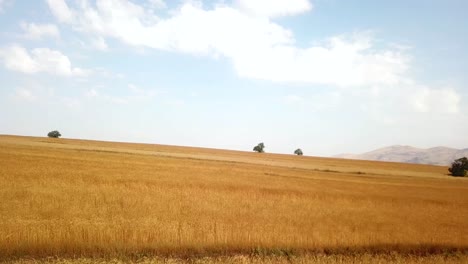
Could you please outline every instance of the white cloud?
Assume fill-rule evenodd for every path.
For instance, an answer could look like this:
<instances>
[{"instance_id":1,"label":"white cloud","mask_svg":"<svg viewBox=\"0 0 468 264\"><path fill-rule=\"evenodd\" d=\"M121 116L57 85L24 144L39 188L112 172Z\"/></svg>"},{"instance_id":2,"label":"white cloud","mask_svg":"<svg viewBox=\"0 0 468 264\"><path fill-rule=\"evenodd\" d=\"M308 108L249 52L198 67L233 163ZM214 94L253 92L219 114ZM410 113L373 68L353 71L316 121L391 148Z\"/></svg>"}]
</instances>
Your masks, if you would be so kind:
<instances>
[{"instance_id":1,"label":"white cloud","mask_svg":"<svg viewBox=\"0 0 468 264\"><path fill-rule=\"evenodd\" d=\"M56 25L52 24L45 24L25 23L21 23L20 25L24 32L24 36L27 38L34 39L40 39L44 37L50 37L59 38L60 34L58 29Z\"/></svg>"},{"instance_id":2,"label":"white cloud","mask_svg":"<svg viewBox=\"0 0 468 264\"><path fill-rule=\"evenodd\" d=\"M460 97L453 88L449 88L431 89L424 87L420 88L412 98L412 103L415 110L419 112L428 113L434 112L443 113L457 113L459 110Z\"/></svg>"},{"instance_id":3,"label":"white cloud","mask_svg":"<svg viewBox=\"0 0 468 264\"><path fill-rule=\"evenodd\" d=\"M375 51L370 38L364 35L356 35L350 38L341 36L331 38L322 45L318 45L303 49L288 45L271 46L234 57L233 61L239 75L245 77L280 82L294 82L346 86L362 86L378 84L385 85L396 84L402 80L408 67L409 58L401 53L389 50Z\"/></svg>"},{"instance_id":4,"label":"white cloud","mask_svg":"<svg viewBox=\"0 0 468 264\"><path fill-rule=\"evenodd\" d=\"M59 51L53 50L46 48L36 48L29 51L18 45L13 45L5 48L0 48L0 59L3 59L5 67L10 70L17 71L28 74L41 73L46 73L64 76L85 76L91 72L80 68L70 66L72 65L68 57Z\"/></svg>"},{"instance_id":5,"label":"white cloud","mask_svg":"<svg viewBox=\"0 0 468 264\"><path fill-rule=\"evenodd\" d=\"M223 57L231 61L234 69L240 77L285 83L317 84L344 87L366 88L370 91L367 98L378 98L387 108L386 98L381 96L375 97L373 93L387 94L399 102L411 100L405 107L422 112L438 111L453 113L458 111L459 97L455 90L427 88L421 90L409 74L412 58L407 54L410 50L391 43L387 45L376 45L372 35L366 32L334 36L311 45L298 47L293 32L271 20L275 17L302 13L312 9L312 4L305 0L284 1L236 0L233 5L219 4L209 10L195 1L187 1L163 18L156 16L154 11L127 0L98 0L91 2L83 0L69 6L62 0L47 0L51 10L58 20L68 24L75 30L93 37L97 36L102 48L106 47L105 38L112 38L131 46L191 54L200 56ZM395 92L395 87L404 94L405 98ZM333 95L332 99L338 102L343 99ZM296 100L290 96L289 101Z\"/></svg>"},{"instance_id":6,"label":"white cloud","mask_svg":"<svg viewBox=\"0 0 468 264\"><path fill-rule=\"evenodd\" d=\"M309 0L236 0L236 4L240 9L249 13L255 15L274 18L275 17L294 15L310 11L313 7Z\"/></svg>"},{"instance_id":7,"label":"white cloud","mask_svg":"<svg viewBox=\"0 0 468 264\"><path fill-rule=\"evenodd\" d=\"M99 94L95 89L92 89L88 90L85 94L86 97L90 98L94 97L98 97L99 95Z\"/></svg>"},{"instance_id":8,"label":"white cloud","mask_svg":"<svg viewBox=\"0 0 468 264\"><path fill-rule=\"evenodd\" d=\"M63 1L63 9L74 14L73 19L63 19L55 10L56 6L49 6L58 19L69 23L77 30L104 37L115 38L129 45L201 55L223 56L231 60L236 71L242 77L281 82L293 82L347 86L358 86L376 84L396 84L408 68L409 57L397 49L377 49L373 44L372 38L367 34L355 34L351 36L338 36L330 38L320 45L314 45L304 48L297 47L292 32L264 17L252 16L238 9L228 6L219 6L209 10L189 2L184 4L167 19L160 19L140 6L126 0L97 0L95 5L82 1L80 5L75 5L73 12ZM297 1L297 5L308 2ZM50 5L53 0L48 0Z\"/></svg>"},{"instance_id":9,"label":"white cloud","mask_svg":"<svg viewBox=\"0 0 468 264\"><path fill-rule=\"evenodd\" d=\"M48 5L54 16L61 22L69 22L73 19L73 15L67 4L64 0L47 0Z\"/></svg>"},{"instance_id":10,"label":"white cloud","mask_svg":"<svg viewBox=\"0 0 468 264\"><path fill-rule=\"evenodd\" d=\"M98 37L96 38L91 40L91 45L96 49L102 51L106 51L108 50L108 46L104 38L102 37Z\"/></svg>"},{"instance_id":11,"label":"white cloud","mask_svg":"<svg viewBox=\"0 0 468 264\"><path fill-rule=\"evenodd\" d=\"M363 89L359 91L347 90L342 90L343 94L341 102L342 111L346 111L350 109L357 108L363 113L369 116L374 122L389 125L402 124L403 120L412 120L431 117L437 115L458 115L461 110L461 98L456 89L449 87L435 87L423 86L410 81L405 83L394 86L383 87L368 89Z\"/></svg>"}]
</instances>

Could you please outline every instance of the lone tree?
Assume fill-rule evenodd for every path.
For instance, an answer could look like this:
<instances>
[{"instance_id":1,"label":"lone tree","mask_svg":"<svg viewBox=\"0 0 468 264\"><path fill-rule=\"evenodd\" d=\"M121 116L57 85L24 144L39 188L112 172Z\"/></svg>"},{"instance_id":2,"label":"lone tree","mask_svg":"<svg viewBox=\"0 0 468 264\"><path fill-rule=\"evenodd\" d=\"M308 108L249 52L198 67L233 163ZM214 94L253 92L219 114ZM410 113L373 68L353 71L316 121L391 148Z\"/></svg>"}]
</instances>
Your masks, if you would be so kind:
<instances>
[{"instance_id":1,"label":"lone tree","mask_svg":"<svg viewBox=\"0 0 468 264\"><path fill-rule=\"evenodd\" d=\"M52 131L48 133L48 137L53 138L57 138L61 137L61 135L59 131L55 130L53 131Z\"/></svg>"},{"instance_id":2,"label":"lone tree","mask_svg":"<svg viewBox=\"0 0 468 264\"><path fill-rule=\"evenodd\" d=\"M256 146L253 148L253 151L260 153L264 153L264 150L265 146L263 142L261 143L260 143Z\"/></svg>"},{"instance_id":3,"label":"lone tree","mask_svg":"<svg viewBox=\"0 0 468 264\"><path fill-rule=\"evenodd\" d=\"M458 177L462 177L466 176L468 169L468 159L465 157L457 159L452 163L452 164L450 168L448 169L452 176Z\"/></svg>"},{"instance_id":4,"label":"lone tree","mask_svg":"<svg viewBox=\"0 0 468 264\"><path fill-rule=\"evenodd\" d=\"M303 155L303 151L299 148L295 150L294 153L295 154L301 156Z\"/></svg>"}]
</instances>

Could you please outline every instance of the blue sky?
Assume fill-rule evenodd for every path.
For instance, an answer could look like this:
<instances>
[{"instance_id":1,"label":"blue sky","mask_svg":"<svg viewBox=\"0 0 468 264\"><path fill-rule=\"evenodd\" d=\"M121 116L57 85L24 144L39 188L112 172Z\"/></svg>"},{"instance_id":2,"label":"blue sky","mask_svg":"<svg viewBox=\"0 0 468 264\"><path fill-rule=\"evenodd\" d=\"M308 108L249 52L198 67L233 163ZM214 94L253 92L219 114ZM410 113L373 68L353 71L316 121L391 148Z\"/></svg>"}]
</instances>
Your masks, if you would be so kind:
<instances>
[{"instance_id":1,"label":"blue sky","mask_svg":"<svg viewBox=\"0 0 468 264\"><path fill-rule=\"evenodd\" d=\"M63 137L223 148L250 151L258 142L265 142L267 152L291 153L300 146L306 155L328 156L343 153L358 153L393 144L409 145L427 148L441 145L459 148L468 148L468 78L466 74L468 67L468 20L464 11L468 10L468 2L453 0L373 1L301 0L168 1L158 0L50 0L38 1L0 0L0 134L12 134L42 136L57 128Z\"/></svg>"}]
</instances>

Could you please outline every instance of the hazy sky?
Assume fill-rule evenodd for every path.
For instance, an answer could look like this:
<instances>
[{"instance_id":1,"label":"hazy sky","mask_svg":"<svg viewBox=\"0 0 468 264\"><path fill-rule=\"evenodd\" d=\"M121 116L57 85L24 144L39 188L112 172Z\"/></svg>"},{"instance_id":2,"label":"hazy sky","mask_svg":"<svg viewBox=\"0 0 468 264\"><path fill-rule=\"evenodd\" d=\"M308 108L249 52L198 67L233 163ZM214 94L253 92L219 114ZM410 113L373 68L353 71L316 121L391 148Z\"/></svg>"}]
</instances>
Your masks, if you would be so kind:
<instances>
[{"instance_id":1,"label":"hazy sky","mask_svg":"<svg viewBox=\"0 0 468 264\"><path fill-rule=\"evenodd\" d=\"M418 147L448 146L460 148L468 147L468 4L466 0L396 0L392 1L358 0L236 0L230 1L92 0L0 0L0 134L12 134L45 136L50 130L58 129L64 137L197 146L245 150L250 151L259 142L265 142L267 152L291 153L300 146L306 155L332 155L340 153L358 153L393 144L412 145Z\"/></svg>"}]
</instances>

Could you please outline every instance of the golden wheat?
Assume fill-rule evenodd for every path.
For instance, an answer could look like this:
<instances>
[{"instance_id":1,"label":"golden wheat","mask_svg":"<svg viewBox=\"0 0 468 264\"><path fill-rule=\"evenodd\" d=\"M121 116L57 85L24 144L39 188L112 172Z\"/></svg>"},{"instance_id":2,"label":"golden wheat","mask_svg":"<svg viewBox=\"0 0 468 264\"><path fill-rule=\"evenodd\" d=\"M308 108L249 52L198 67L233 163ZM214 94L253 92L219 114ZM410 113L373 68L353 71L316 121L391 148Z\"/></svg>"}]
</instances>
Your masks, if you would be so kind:
<instances>
[{"instance_id":1,"label":"golden wheat","mask_svg":"<svg viewBox=\"0 0 468 264\"><path fill-rule=\"evenodd\" d=\"M465 261L468 245L468 180L446 176L447 167L407 164L375 162L239 152L233 151L153 145L23 137L0 136L0 258L7 259L26 257L69 257L156 256L228 256L232 254L264 254L309 255L310 262L319 255L325 258L330 254L369 254L383 255L393 252L406 256L421 256L412 262L417 264L424 256L438 263L442 254L455 254ZM224 261L229 262L231 257L225 257Z\"/></svg>"}]
</instances>

